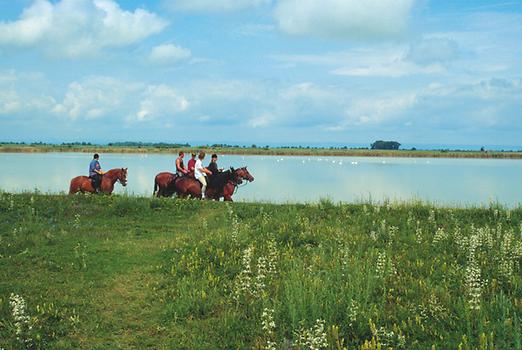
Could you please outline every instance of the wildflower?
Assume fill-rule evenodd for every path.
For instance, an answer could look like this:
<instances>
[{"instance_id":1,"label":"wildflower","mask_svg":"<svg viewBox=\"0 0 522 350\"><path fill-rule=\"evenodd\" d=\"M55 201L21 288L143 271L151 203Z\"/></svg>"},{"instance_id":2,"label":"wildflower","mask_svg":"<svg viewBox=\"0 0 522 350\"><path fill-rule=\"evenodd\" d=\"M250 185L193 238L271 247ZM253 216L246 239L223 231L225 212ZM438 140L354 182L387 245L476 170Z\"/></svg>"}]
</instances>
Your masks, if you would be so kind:
<instances>
[{"instance_id":1,"label":"wildflower","mask_svg":"<svg viewBox=\"0 0 522 350\"><path fill-rule=\"evenodd\" d=\"M421 318L426 321L433 320L438 320L442 319L442 315L446 312L446 308L442 305L438 299L435 294L431 294L428 300L425 304L419 306Z\"/></svg>"},{"instance_id":2,"label":"wildflower","mask_svg":"<svg viewBox=\"0 0 522 350\"><path fill-rule=\"evenodd\" d=\"M317 319L315 325L311 328L307 329L302 327L296 334L297 338L298 339L294 342L294 346L305 349L313 350L317 350L328 347L328 343L327 336L325 330L325 321L323 320Z\"/></svg>"},{"instance_id":3,"label":"wildflower","mask_svg":"<svg viewBox=\"0 0 522 350\"><path fill-rule=\"evenodd\" d=\"M400 229L396 226L389 226L387 231L388 233L388 238L389 240L388 242L390 245L393 241L395 237L399 230Z\"/></svg>"},{"instance_id":4,"label":"wildflower","mask_svg":"<svg viewBox=\"0 0 522 350\"><path fill-rule=\"evenodd\" d=\"M481 301L482 291L484 283L481 279L481 271L478 265L475 260L471 260L469 264L466 269L466 279L465 277L466 288L468 292L468 300L469 306L471 310L479 310Z\"/></svg>"},{"instance_id":5,"label":"wildflower","mask_svg":"<svg viewBox=\"0 0 522 350\"><path fill-rule=\"evenodd\" d=\"M233 242L237 242L238 240L239 233L240 227L239 221L236 215L232 215L232 227L231 238Z\"/></svg>"},{"instance_id":6,"label":"wildflower","mask_svg":"<svg viewBox=\"0 0 522 350\"><path fill-rule=\"evenodd\" d=\"M481 278L481 270L479 265L476 259L475 254L477 248L479 244L479 239L478 235L471 235L469 245L469 250L468 265L466 268L465 284L468 295L468 303L471 310L479 310L482 295L482 291L487 281L483 281Z\"/></svg>"},{"instance_id":7,"label":"wildflower","mask_svg":"<svg viewBox=\"0 0 522 350\"><path fill-rule=\"evenodd\" d=\"M276 342L274 341L275 335L275 331L276 325L274 319L274 309L264 308L262 315L262 328L265 334L266 342L264 349L269 350L276 350Z\"/></svg>"},{"instance_id":8,"label":"wildflower","mask_svg":"<svg viewBox=\"0 0 522 350\"><path fill-rule=\"evenodd\" d=\"M351 326L356 322L358 313L359 307L358 303L353 299L351 299L350 304L348 311L348 312L349 327L353 327Z\"/></svg>"},{"instance_id":9,"label":"wildflower","mask_svg":"<svg viewBox=\"0 0 522 350\"><path fill-rule=\"evenodd\" d=\"M267 272L267 262L265 257L262 256L258 258L257 265L257 274L255 279L254 292L255 294L259 295L263 295L266 286Z\"/></svg>"},{"instance_id":10,"label":"wildflower","mask_svg":"<svg viewBox=\"0 0 522 350\"><path fill-rule=\"evenodd\" d=\"M252 277L251 262L253 251L253 247L249 247L243 251L242 264L243 269L239 274L236 281L235 286L234 296L236 300L242 295L249 293L251 293Z\"/></svg>"},{"instance_id":11,"label":"wildflower","mask_svg":"<svg viewBox=\"0 0 522 350\"><path fill-rule=\"evenodd\" d=\"M428 222L433 223L431 224L435 224L436 221L435 212L433 209L430 209L428 220Z\"/></svg>"},{"instance_id":12,"label":"wildflower","mask_svg":"<svg viewBox=\"0 0 522 350\"><path fill-rule=\"evenodd\" d=\"M378 256L376 270L376 274L380 277L384 277L386 269L387 261L387 259L386 252L380 252Z\"/></svg>"},{"instance_id":13,"label":"wildflower","mask_svg":"<svg viewBox=\"0 0 522 350\"><path fill-rule=\"evenodd\" d=\"M415 239L418 244L422 244L423 240L422 234L422 230L419 226L416 228L415 235Z\"/></svg>"},{"instance_id":14,"label":"wildflower","mask_svg":"<svg viewBox=\"0 0 522 350\"><path fill-rule=\"evenodd\" d=\"M446 239L447 238L447 234L444 229L443 227L439 227L435 233L433 239L433 244L436 244Z\"/></svg>"},{"instance_id":15,"label":"wildflower","mask_svg":"<svg viewBox=\"0 0 522 350\"><path fill-rule=\"evenodd\" d=\"M73 226L75 229L79 229L80 227L80 215L78 212L74 217Z\"/></svg>"},{"instance_id":16,"label":"wildflower","mask_svg":"<svg viewBox=\"0 0 522 350\"><path fill-rule=\"evenodd\" d=\"M25 300L21 296L11 293L10 298L10 305L12 309L12 315L14 320L15 332L17 340L29 346L32 342L29 332L32 330L32 326L30 322L30 317L26 313L26 305Z\"/></svg>"},{"instance_id":17,"label":"wildflower","mask_svg":"<svg viewBox=\"0 0 522 350\"><path fill-rule=\"evenodd\" d=\"M276 243L273 239L268 242L268 246L267 265L267 273L272 276L276 274L277 272L277 266L276 266L278 258L278 252L277 248Z\"/></svg>"},{"instance_id":18,"label":"wildflower","mask_svg":"<svg viewBox=\"0 0 522 350\"><path fill-rule=\"evenodd\" d=\"M515 263L518 257L515 251L513 243L514 239L514 235L513 231L507 231L503 236L503 238L500 244L499 257L499 270L501 274L505 277L509 279L513 273Z\"/></svg>"}]
</instances>

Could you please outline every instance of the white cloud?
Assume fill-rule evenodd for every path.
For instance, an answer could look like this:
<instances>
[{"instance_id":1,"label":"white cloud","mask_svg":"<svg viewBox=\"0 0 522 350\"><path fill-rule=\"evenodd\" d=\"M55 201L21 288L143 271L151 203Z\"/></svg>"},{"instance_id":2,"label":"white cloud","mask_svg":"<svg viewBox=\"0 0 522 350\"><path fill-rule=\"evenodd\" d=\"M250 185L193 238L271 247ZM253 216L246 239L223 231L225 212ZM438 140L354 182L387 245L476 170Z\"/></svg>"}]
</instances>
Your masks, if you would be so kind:
<instances>
[{"instance_id":1,"label":"white cloud","mask_svg":"<svg viewBox=\"0 0 522 350\"><path fill-rule=\"evenodd\" d=\"M402 34L406 28L409 15L415 0L368 0L364 1L356 0L280 0L275 9L274 15L280 29L284 32L289 34L328 37L363 39L368 38L384 38L395 37Z\"/></svg>"},{"instance_id":2,"label":"white cloud","mask_svg":"<svg viewBox=\"0 0 522 350\"><path fill-rule=\"evenodd\" d=\"M261 5L270 4L273 0L167 0L163 2L167 8L173 11L182 11L205 12L224 12L240 10Z\"/></svg>"},{"instance_id":3,"label":"white cloud","mask_svg":"<svg viewBox=\"0 0 522 350\"><path fill-rule=\"evenodd\" d=\"M191 51L187 49L171 44L163 44L153 48L149 56L150 61L154 63L164 64L173 63L190 58L191 56Z\"/></svg>"},{"instance_id":4,"label":"white cloud","mask_svg":"<svg viewBox=\"0 0 522 350\"><path fill-rule=\"evenodd\" d=\"M143 121L149 121L161 117L171 117L180 112L186 111L189 107L189 103L187 99L176 92L173 88L166 85L149 85L144 94L144 98L140 101L139 109L131 120L142 122Z\"/></svg>"},{"instance_id":5,"label":"white cloud","mask_svg":"<svg viewBox=\"0 0 522 350\"><path fill-rule=\"evenodd\" d=\"M105 117L111 114L117 114L119 109L125 104L128 95L136 91L138 87L132 84L127 84L114 78L106 77L91 77L82 82L73 82L70 84L62 102L56 104L53 109L54 113L67 116L71 121L80 118L93 119Z\"/></svg>"},{"instance_id":6,"label":"white cloud","mask_svg":"<svg viewBox=\"0 0 522 350\"><path fill-rule=\"evenodd\" d=\"M44 50L47 54L74 57L97 54L105 48L126 46L140 41L152 35L160 32L167 26L167 22L153 13L138 8L134 12L122 10L114 0L62 0L55 3L45 0L35 0L32 5L26 8L17 20L4 22L0 22L0 46L23 47L38 47Z\"/></svg>"},{"instance_id":7,"label":"white cloud","mask_svg":"<svg viewBox=\"0 0 522 350\"><path fill-rule=\"evenodd\" d=\"M400 60L393 62L383 62L383 63L371 66L351 66L339 68L332 71L333 74L338 75L365 77L387 77L394 78L418 74L439 74L444 73L444 68L439 65L433 64L426 67L422 67L411 63Z\"/></svg>"},{"instance_id":8,"label":"white cloud","mask_svg":"<svg viewBox=\"0 0 522 350\"><path fill-rule=\"evenodd\" d=\"M345 125L372 124L379 124L397 117L402 112L407 109L412 107L417 102L417 97L415 93L409 93L405 94L399 94L396 96L388 97L362 98L356 101L347 109L346 114Z\"/></svg>"},{"instance_id":9,"label":"white cloud","mask_svg":"<svg viewBox=\"0 0 522 350\"><path fill-rule=\"evenodd\" d=\"M80 82L72 82L69 86L62 101L54 105L51 111L58 115L64 115L70 120L103 118L107 120L125 120L130 123L137 122L151 121L163 118L169 118L176 114L187 110L189 106L188 100L177 92L173 87L165 85L157 85L123 81L110 77L96 76L87 78Z\"/></svg>"},{"instance_id":10,"label":"white cloud","mask_svg":"<svg viewBox=\"0 0 522 350\"><path fill-rule=\"evenodd\" d=\"M40 92L45 89L45 82L41 74L37 73L22 73L11 70L9 71L0 71L0 115L12 116L19 113L28 112L48 112L55 102L52 97Z\"/></svg>"},{"instance_id":11,"label":"white cloud","mask_svg":"<svg viewBox=\"0 0 522 350\"><path fill-rule=\"evenodd\" d=\"M256 116L252 118L248 121L248 125L252 128L261 128L268 127L273 120L274 116L270 114L261 114L263 115Z\"/></svg>"},{"instance_id":12,"label":"white cloud","mask_svg":"<svg viewBox=\"0 0 522 350\"><path fill-rule=\"evenodd\" d=\"M419 74L440 74L445 73L446 69L442 63L432 63L425 65L420 65L407 59L408 52L409 48L404 45L378 45L371 48L357 48L349 51L335 52L330 52L321 54L279 55L270 56L275 60L287 63L298 64L309 64L331 66L337 66L337 68L331 69L331 73L335 75L340 75L362 77L391 77L393 78Z\"/></svg>"}]
</instances>

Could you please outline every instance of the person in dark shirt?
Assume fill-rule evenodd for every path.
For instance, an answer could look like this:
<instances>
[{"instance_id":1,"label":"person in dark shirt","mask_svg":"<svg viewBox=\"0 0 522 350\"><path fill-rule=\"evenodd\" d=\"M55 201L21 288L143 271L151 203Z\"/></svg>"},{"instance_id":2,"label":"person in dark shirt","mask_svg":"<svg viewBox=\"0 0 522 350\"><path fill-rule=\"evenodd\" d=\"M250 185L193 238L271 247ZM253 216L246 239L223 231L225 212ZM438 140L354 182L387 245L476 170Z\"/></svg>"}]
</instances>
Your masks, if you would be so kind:
<instances>
[{"instance_id":1,"label":"person in dark shirt","mask_svg":"<svg viewBox=\"0 0 522 350\"><path fill-rule=\"evenodd\" d=\"M184 154L183 150L179 152L179 156L176 160L176 174L180 177L188 173L188 170L185 168L183 160Z\"/></svg>"},{"instance_id":2,"label":"person in dark shirt","mask_svg":"<svg viewBox=\"0 0 522 350\"><path fill-rule=\"evenodd\" d=\"M212 173L212 175L214 175L221 171L218 167L217 162L218 157L217 154L212 154L211 159L211 161L208 166L207 169L211 171Z\"/></svg>"},{"instance_id":3,"label":"person in dark shirt","mask_svg":"<svg viewBox=\"0 0 522 350\"><path fill-rule=\"evenodd\" d=\"M217 174L223 170L218 168L217 161L218 157L217 154L212 154L211 159L211 161L208 166L207 169L211 171L212 173L211 177L210 175L209 178L209 185L213 186L216 174Z\"/></svg>"},{"instance_id":4,"label":"person in dark shirt","mask_svg":"<svg viewBox=\"0 0 522 350\"><path fill-rule=\"evenodd\" d=\"M89 168L89 176L93 181L93 185L97 194L98 193L100 192L100 187L102 179L102 175L105 173L101 170L101 167L98 160L99 156L96 152L93 157L93 159L90 163Z\"/></svg>"}]
</instances>

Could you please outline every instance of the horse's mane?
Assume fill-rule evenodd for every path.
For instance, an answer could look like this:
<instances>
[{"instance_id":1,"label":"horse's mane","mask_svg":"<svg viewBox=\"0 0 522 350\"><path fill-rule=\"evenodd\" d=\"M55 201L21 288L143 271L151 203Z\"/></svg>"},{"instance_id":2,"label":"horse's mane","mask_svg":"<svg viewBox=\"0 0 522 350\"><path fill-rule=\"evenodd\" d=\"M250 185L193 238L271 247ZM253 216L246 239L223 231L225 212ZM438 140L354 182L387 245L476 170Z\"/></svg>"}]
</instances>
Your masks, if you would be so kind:
<instances>
[{"instance_id":1,"label":"horse's mane","mask_svg":"<svg viewBox=\"0 0 522 350\"><path fill-rule=\"evenodd\" d=\"M113 168L115 169L111 169L106 172L105 175L110 175L108 174L112 175L116 173L117 172L123 170L120 168Z\"/></svg>"},{"instance_id":2,"label":"horse's mane","mask_svg":"<svg viewBox=\"0 0 522 350\"><path fill-rule=\"evenodd\" d=\"M121 168L115 168L108 170L104 175L112 178L114 176L118 176L117 174L123 171L123 169Z\"/></svg>"}]
</instances>

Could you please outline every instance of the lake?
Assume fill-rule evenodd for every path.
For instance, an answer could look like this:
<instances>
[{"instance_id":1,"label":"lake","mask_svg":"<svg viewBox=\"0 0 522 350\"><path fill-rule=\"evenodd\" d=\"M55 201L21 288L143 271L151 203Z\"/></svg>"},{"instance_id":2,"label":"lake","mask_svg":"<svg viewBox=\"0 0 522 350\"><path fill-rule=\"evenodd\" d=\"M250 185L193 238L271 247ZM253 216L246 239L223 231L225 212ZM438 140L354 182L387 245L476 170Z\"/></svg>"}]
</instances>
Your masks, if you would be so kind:
<instances>
[{"instance_id":1,"label":"lake","mask_svg":"<svg viewBox=\"0 0 522 350\"><path fill-rule=\"evenodd\" d=\"M336 202L399 200L421 200L443 205L488 205L491 201L512 207L522 203L522 160L417 158L272 156L254 156L220 155L218 165L225 168L247 166L256 181L238 189L234 200L278 202L316 202L322 198L328 198ZM85 153L0 153L0 161L3 169L0 175L0 189L11 192L17 192L37 190L52 193L67 192L70 179L78 175L86 175L92 155ZM176 156L161 154L101 154L100 162L104 170L119 167L128 167L128 185L125 189L117 183L115 193L151 196L153 189L154 176L160 171L173 171ZM208 154L204 164L211 160ZM185 164L190 159L186 155Z\"/></svg>"}]
</instances>

